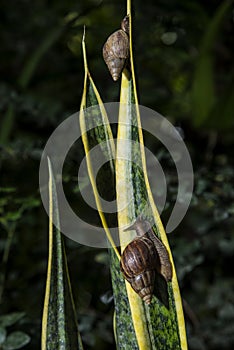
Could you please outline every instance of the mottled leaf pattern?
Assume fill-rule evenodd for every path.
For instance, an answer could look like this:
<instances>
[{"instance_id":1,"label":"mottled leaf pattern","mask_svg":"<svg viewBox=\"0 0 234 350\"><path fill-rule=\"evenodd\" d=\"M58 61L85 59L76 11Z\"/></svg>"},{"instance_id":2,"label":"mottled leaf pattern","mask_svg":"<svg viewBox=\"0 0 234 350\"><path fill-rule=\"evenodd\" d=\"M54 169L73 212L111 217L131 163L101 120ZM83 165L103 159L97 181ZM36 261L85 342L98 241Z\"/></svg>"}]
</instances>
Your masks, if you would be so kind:
<instances>
[{"instance_id":1,"label":"mottled leaf pattern","mask_svg":"<svg viewBox=\"0 0 234 350\"><path fill-rule=\"evenodd\" d=\"M123 210L118 212L118 216L119 226L124 228L128 226L140 215L144 214L145 218L153 225L153 229L155 233L162 241L168 250L172 264L173 262L166 235L156 208L149 185L147 174L144 151L140 145L144 145L139 112L133 61L131 30L132 26L130 6L130 0L128 3L128 11L130 22L130 58L131 74L125 69L122 76L118 130L116 166L116 177L117 201L121 207L123 201L130 204ZM148 307L133 290L127 281L126 284L133 322L139 349L159 349L164 350L187 349L187 345L183 314L179 289L175 269L173 264L173 275L172 282L167 283L163 280L156 281L157 287L151 303ZM127 231L120 230L120 239L122 252L126 245L126 237L130 242L136 233L133 231ZM122 146L123 139L130 141L128 148ZM138 166L133 162L136 158L138 161Z\"/></svg>"},{"instance_id":2,"label":"mottled leaf pattern","mask_svg":"<svg viewBox=\"0 0 234 350\"><path fill-rule=\"evenodd\" d=\"M101 205L97 198L97 189L95 180L93 176L92 165L89 155L89 151L94 145L99 144L101 148L103 143L109 143L110 147L103 148L104 154L107 160L115 157L115 147L112 133L105 110L103 108L103 104L89 72L86 57L85 41L83 39L83 51L85 67L85 71L84 88L80 111L80 123L82 138L86 155L87 166L90 179L96 200L96 202L100 217L110 243L112 245L110 234L108 230L107 221L102 209ZM117 348L131 350L138 349L129 306L124 279L120 271L119 258L120 258L118 250L114 246L114 249L109 248L111 274L115 306L114 328L117 344ZM106 182L109 184L115 181L115 162L108 162L108 166L102 174L104 184L107 189ZM93 119L96 115L100 120L100 126L96 127L88 132L85 132L93 126ZM86 111L85 109L92 106L96 106L91 109L91 114ZM94 112L96 108L97 113Z\"/></svg>"},{"instance_id":3,"label":"mottled leaf pattern","mask_svg":"<svg viewBox=\"0 0 234 350\"><path fill-rule=\"evenodd\" d=\"M50 208L49 229L49 251L48 266L45 297L43 314L42 331L42 350L68 350L83 349L80 337L78 330L76 314L73 300L70 282L68 270L65 250L63 238L58 228L53 227L53 222L56 222L59 226L59 212L57 200L56 185L50 160L48 158L49 178L49 204Z\"/></svg>"}]
</instances>

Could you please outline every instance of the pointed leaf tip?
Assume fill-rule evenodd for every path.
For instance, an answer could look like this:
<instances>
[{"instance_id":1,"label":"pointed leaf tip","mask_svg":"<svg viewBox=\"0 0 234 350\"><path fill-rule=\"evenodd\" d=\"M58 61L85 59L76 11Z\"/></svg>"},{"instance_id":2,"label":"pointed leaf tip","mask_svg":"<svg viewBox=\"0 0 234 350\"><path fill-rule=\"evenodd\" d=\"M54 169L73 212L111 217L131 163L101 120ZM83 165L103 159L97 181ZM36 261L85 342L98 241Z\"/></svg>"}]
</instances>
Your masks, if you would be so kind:
<instances>
[{"instance_id":1,"label":"pointed leaf tip","mask_svg":"<svg viewBox=\"0 0 234 350\"><path fill-rule=\"evenodd\" d=\"M86 30L85 24L84 26L83 33L82 42L85 42L85 38Z\"/></svg>"}]
</instances>

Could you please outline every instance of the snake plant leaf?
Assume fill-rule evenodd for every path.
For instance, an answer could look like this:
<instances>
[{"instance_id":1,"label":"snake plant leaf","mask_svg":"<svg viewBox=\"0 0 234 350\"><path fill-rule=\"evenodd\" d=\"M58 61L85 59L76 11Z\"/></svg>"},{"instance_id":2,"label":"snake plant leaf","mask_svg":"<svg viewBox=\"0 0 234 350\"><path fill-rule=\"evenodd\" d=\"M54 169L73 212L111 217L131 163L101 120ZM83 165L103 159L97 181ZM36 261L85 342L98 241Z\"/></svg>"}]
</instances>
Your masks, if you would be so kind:
<instances>
[{"instance_id":1,"label":"snake plant leaf","mask_svg":"<svg viewBox=\"0 0 234 350\"><path fill-rule=\"evenodd\" d=\"M115 151L115 145L111 129L103 103L89 71L87 61L85 41L85 31L84 33L82 42L82 46L84 61L84 68L85 72L84 81L84 86L80 109L79 118L81 134L86 157L87 168L95 199L100 218L108 240L109 240L110 245L114 250L119 259L119 253L115 245L108 227L111 222L107 222L106 216L104 215L99 195L99 190L102 192L108 193L110 201L114 199L115 183L114 172L115 167L114 163ZM93 161L90 150L96 146L100 146L102 154L104 158L104 164L106 161L106 165L101 174L102 181L98 189L94 174L94 170L92 162ZM106 181L108 181L109 186L106 186Z\"/></svg>"},{"instance_id":2,"label":"snake plant leaf","mask_svg":"<svg viewBox=\"0 0 234 350\"><path fill-rule=\"evenodd\" d=\"M120 233L121 250L123 251L126 246L126 239L129 243L135 236L135 231L124 231L123 229L130 225L140 215L144 214L145 218L152 224L153 231L166 247L169 254L173 269L173 275L172 282L161 284L158 280L158 292L167 298L160 298L156 292L149 306L147 306L137 294L133 290L126 280L126 286L137 342L136 348L141 350L158 349L164 350L187 349L186 337L183 313L180 294L174 265L168 241L150 190L147 173L144 150L142 146L144 145L139 112L137 94L134 71L132 47L132 21L131 16L130 1L128 1L128 10L130 29L130 57L131 73L125 69L122 74L119 117L117 142L116 177L117 205L119 202L119 207L123 207L123 203L128 203L123 210L118 210L118 218ZM129 147L122 147L127 139ZM138 159L138 166L135 165L134 159ZM146 203L150 204L145 211ZM123 348L119 343L119 348Z\"/></svg>"},{"instance_id":3,"label":"snake plant leaf","mask_svg":"<svg viewBox=\"0 0 234 350\"><path fill-rule=\"evenodd\" d=\"M210 117L212 118L213 113L211 113L215 106L215 93L214 70L214 57L213 50L215 45L215 41L219 32L221 25L227 13L230 9L230 7L233 1L228 0L222 2L218 8L213 18L208 25L202 40L199 52L199 56L196 67L192 89L192 96L194 116L194 122L195 126L200 126Z\"/></svg>"},{"instance_id":4,"label":"snake plant leaf","mask_svg":"<svg viewBox=\"0 0 234 350\"><path fill-rule=\"evenodd\" d=\"M63 238L58 228L53 226L53 222L56 222L58 227L59 221L59 211L57 199L56 185L50 160L48 158L49 180L49 251L47 277L42 324L42 329L41 346L42 350L64 350L75 349L82 350L83 348L78 330L76 313L72 293Z\"/></svg>"},{"instance_id":5,"label":"snake plant leaf","mask_svg":"<svg viewBox=\"0 0 234 350\"><path fill-rule=\"evenodd\" d=\"M100 202L98 198L98 192L93 170L92 161L89 150L96 144L104 144L109 146L102 149L107 161L111 160L108 164L109 169L105 168L105 170L102 174L105 184L110 182L110 176L115 176L115 164L113 160L115 157L115 147L111 128L101 99L92 79L88 68L85 43L85 38L83 38L82 46L83 50L85 74L84 81L84 87L80 111L80 125L83 143L85 151L88 171L100 217L108 239L112 248L108 249L110 257L110 266L112 283L115 306L114 327L114 332L117 345L119 349L125 349L129 350L138 349L127 296L125 282L121 272L119 263L120 255L111 237L108 227L108 223ZM89 108L87 108L92 106L91 112L93 113L89 114ZM100 120L96 120L94 125L94 118L100 118Z\"/></svg>"}]
</instances>

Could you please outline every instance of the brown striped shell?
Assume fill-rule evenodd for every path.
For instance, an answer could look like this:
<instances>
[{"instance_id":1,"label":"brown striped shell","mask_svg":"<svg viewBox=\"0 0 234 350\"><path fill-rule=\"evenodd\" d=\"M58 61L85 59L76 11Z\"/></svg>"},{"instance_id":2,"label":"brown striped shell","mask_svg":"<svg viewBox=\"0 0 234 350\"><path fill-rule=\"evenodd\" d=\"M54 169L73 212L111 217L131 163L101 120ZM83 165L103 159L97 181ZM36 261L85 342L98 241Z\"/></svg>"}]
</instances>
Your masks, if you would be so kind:
<instances>
[{"instance_id":1,"label":"brown striped shell","mask_svg":"<svg viewBox=\"0 0 234 350\"><path fill-rule=\"evenodd\" d=\"M138 295L148 304L151 302L154 286L155 274L155 270L158 259L157 252L155 251L153 242L149 238L145 237L138 237L128 244L123 253L121 257L120 266L122 272L127 280Z\"/></svg>"},{"instance_id":2,"label":"brown striped shell","mask_svg":"<svg viewBox=\"0 0 234 350\"><path fill-rule=\"evenodd\" d=\"M162 275L167 282L172 280L172 267L167 249L161 241L156 236L152 230L149 222L139 217L134 224L127 228L126 230L136 230L137 236L134 240L127 245L121 257L120 264L121 271L126 279L139 296L148 304L151 302L154 286L155 275L156 271Z\"/></svg>"},{"instance_id":3,"label":"brown striped shell","mask_svg":"<svg viewBox=\"0 0 234 350\"><path fill-rule=\"evenodd\" d=\"M106 64L109 70L114 81L117 81L122 71L125 66L126 61L129 55L129 41L128 32L129 28L128 15L123 20L121 24L122 28L110 35L103 47L103 57Z\"/></svg>"}]
</instances>

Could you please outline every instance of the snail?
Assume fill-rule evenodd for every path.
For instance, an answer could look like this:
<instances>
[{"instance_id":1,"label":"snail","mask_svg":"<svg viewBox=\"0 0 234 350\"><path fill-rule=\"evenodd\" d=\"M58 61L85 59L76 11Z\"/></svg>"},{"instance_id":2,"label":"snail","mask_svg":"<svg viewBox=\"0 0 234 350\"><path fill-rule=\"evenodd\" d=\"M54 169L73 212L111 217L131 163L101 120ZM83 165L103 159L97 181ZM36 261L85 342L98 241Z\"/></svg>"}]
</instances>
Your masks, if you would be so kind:
<instances>
[{"instance_id":1,"label":"snail","mask_svg":"<svg viewBox=\"0 0 234 350\"><path fill-rule=\"evenodd\" d=\"M127 16L121 21L121 29L117 30L117 31L110 35L103 47L103 57L106 64L114 81L118 80L120 76L122 71L124 68L129 55L129 17Z\"/></svg>"},{"instance_id":2,"label":"snail","mask_svg":"<svg viewBox=\"0 0 234 350\"><path fill-rule=\"evenodd\" d=\"M125 278L131 285L135 292L143 299L146 304L150 304L153 294L155 275L156 272L162 275L167 282L171 281L172 277L172 267L167 249L161 241L156 236L152 230L149 222L139 217L134 224L127 228L125 231L131 230L135 230L138 236L130 242L123 251L120 262L120 268Z\"/></svg>"}]
</instances>

